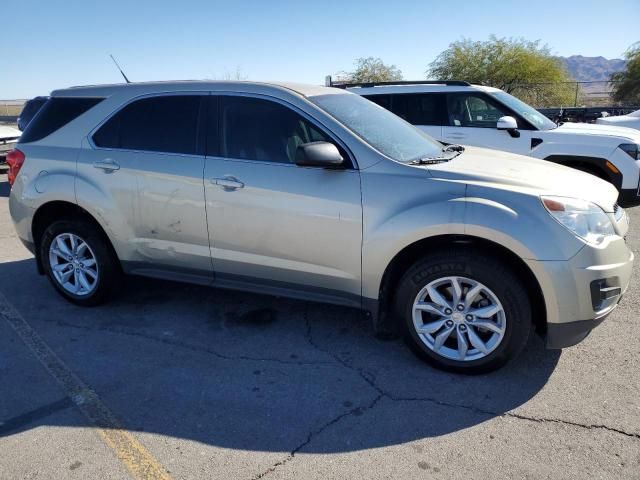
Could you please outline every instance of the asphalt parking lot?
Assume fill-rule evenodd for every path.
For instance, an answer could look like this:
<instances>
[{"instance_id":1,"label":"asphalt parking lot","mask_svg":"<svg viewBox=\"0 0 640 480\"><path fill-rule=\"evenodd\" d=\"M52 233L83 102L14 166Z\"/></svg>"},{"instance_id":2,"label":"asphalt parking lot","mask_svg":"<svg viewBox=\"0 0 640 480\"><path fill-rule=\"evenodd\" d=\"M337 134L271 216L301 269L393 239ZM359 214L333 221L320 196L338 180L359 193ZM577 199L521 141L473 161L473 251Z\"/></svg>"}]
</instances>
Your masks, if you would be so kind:
<instances>
[{"instance_id":1,"label":"asphalt parking lot","mask_svg":"<svg viewBox=\"0 0 640 480\"><path fill-rule=\"evenodd\" d=\"M417 360L400 342L374 339L369 323L353 309L128 277L117 300L105 306L88 310L65 303L36 271L33 258L16 238L8 214L8 183L0 173L0 478L222 478L227 479L460 478L640 478L640 287L637 267L629 291L617 310L580 345L561 352L544 350L541 340L535 336L519 359L500 371L485 376L467 377L438 372ZM637 255L640 248L640 207L630 211L632 225L628 241Z\"/></svg>"}]
</instances>

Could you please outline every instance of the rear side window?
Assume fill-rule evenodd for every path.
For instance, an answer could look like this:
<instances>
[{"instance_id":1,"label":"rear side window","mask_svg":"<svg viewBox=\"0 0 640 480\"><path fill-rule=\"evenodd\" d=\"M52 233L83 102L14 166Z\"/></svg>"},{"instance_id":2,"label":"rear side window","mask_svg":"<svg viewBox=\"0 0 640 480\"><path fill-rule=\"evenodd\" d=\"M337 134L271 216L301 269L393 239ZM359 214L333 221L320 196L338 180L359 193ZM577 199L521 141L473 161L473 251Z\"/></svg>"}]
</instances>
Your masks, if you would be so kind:
<instances>
[{"instance_id":1,"label":"rear side window","mask_svg":"<svg viewBox=\"0 0 640 480\"><path fill-rule=\"evenodd\" d=\"M392 110L391 103L391 95L368 95L363 97L367 99L388 110Z\"/></svg>"},{"instance_id":2,"label":"rear side window","mask_svg":"<svg viewBox=\"0 0 640 480\"><path fill-rule=\"evenodd\" d=\"M397 94L364 96L368 99L392 112L410 123L414 125L443 125L444 121L444 105L445 99L443 94L433 94Z\"/></svg>"},{"instance_id":3,"label":"rear side window","mask_svg":"<svg viewBox=\"0 0 640 480\"><path fill-rule=\"evenodd\" d=\"M93 142L97 147L168 153L197 154L198 129L201 95L173 95L148 98L135 101L125 107L108 120L93 136Z\"/></svg>"},{"instance_id":4,"label":"rear side window","mask_svg":"<svg viewBox=\"0 0 640 480\"><path fill-rule=\"evenodd\" d=\"M444 95L440 94L412 94L403 96L406 103L406 109L407 121L415 125L442 125L444 114Z\"/></svg>"},{"instance_id":5,"label":"rear side window","mask_svg":"<svg viewBox=\"0 0 640 480\"><path fill-rule=\"evenodd\" d=\"M93 107L104 99L98 98L58 97L53 97L46 101L36 116L28 125L26 129L21 136L20 143L27 143L40 140L55 132Z\"/></svg>"}]
</instances>

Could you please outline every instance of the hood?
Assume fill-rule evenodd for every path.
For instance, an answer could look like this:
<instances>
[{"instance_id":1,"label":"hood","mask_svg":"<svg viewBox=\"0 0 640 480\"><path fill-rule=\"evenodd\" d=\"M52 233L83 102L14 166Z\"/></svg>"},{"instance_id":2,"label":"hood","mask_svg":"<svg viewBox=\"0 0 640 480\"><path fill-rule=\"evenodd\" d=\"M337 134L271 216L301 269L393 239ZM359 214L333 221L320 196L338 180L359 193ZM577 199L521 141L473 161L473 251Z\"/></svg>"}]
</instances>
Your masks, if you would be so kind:
<instances>
[{"instance_id":1,"label":"hood","mask_svg":"<svg viewBox=\"0 0 640 480\"><path fill-rule=\"evenodd\" d=\"M628 128L616 125L600 124L574 123L564 123L557 128L547 132L563 134L598 136L614 137L622 139L628 140L634 143L640 143L640 132L632 128Z\"/></svg>"},{"instance_id":2,"label":"hood","mask_svg":"<svg viewBox=\"0 0 640 480\"><path fill-rule=\"evenodd\" d=\"M428 166L433 177L517 191L534 195L552 195L577 198L594 202L607 212L612 212L618 196L618 191L613 185L589 174L573 169L535 158L513 154L506 152L474 147L466 147L464 152L448 162Z\"/></svg>"},{"instance_id":3,"label":"hood","mask_svg":"<svg viewBox=\"0 0 640 480\"><path fill-rule=\"evenodd\" d=\"M0 141L6 140L9 139L14 139L20 137L21 133L21 131L15 128L7 126L4 126L0 125Z\"/></svg>"},{"instance_id":4,"label":"hood","mask_svg":"<svg viewBox=\"0 0 640 480\"><path fill-rule=\"evenodd\" d=\"M623 116L605 117L596 119L596 124L601 125L609 125L632 128L640 129L640 117L636 117L628 115Z\"/></svg>"}]
</instances>

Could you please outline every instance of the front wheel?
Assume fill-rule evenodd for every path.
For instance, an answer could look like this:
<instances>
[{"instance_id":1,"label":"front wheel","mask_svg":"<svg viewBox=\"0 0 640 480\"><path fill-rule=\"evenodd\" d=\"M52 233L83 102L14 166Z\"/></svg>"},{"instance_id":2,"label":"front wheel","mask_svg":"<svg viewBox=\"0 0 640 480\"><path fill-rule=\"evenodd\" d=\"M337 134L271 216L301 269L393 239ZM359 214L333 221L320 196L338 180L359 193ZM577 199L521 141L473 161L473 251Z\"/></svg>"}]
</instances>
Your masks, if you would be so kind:
<instances>
[{"instance_id":1,"label":"front wheel","mask_svg":"<svg viewBox=\"0 0 640 480\"><path fill-rule=\"evenodd\" d=\"M62 220L53 223L45 230L40 245L40 257L45 271L51 282L58 292L68 300L78 305L91 306L104 302L112 292L116 285L119 272L116 260L104 235L93 225L87 222L78 220Z\"/></svg>"},{"instance_id":2,"label":"front wheel","mask_svg":"<svg viewBox=\"0 0 640 480\"><path fill-rule=\"evenodd\" d=\"M436 367L445 370L471 374L487 372L498 368L519 353L525 345L531 329L531 311L530 300L522 282L512 270L496 259L482 256L465 249L433 254L424 258L412 266L401 279L396 297L396 311L401 320L405 339L416 354Z\"/></svg>"}]
</instances>

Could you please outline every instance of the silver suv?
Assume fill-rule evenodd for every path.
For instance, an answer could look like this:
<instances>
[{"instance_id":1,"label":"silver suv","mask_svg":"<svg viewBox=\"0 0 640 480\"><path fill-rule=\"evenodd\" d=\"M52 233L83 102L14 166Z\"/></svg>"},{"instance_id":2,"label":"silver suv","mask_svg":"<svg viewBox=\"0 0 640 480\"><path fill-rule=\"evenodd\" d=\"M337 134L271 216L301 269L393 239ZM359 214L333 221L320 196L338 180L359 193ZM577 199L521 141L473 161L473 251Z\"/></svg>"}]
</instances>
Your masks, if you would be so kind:
<instances>
[{"instance_id":1,"label":"silver suv","mask_svg":"<svg viewBox=\"0 0 640 480\"><path fill-rule=\"evenodd\" d=\"M356 94L325 87L234 82L175 82L71 88L54 92L9 156L10 210L19 237L36 256L38 269L66 299L83 306L104 302L117 286L122 272L352 306L370 313L377 332L401 331L414 352L437 367L471 373L492 370L518 354L534 329L545 335L549 348L563 348L579 342L616 307L629 282L634 257L623 240L629 226L624 210L616 206L616 188L588 174L527 157L472 147L444 146L395 115Z\"/></svg>"}]
</instances>

